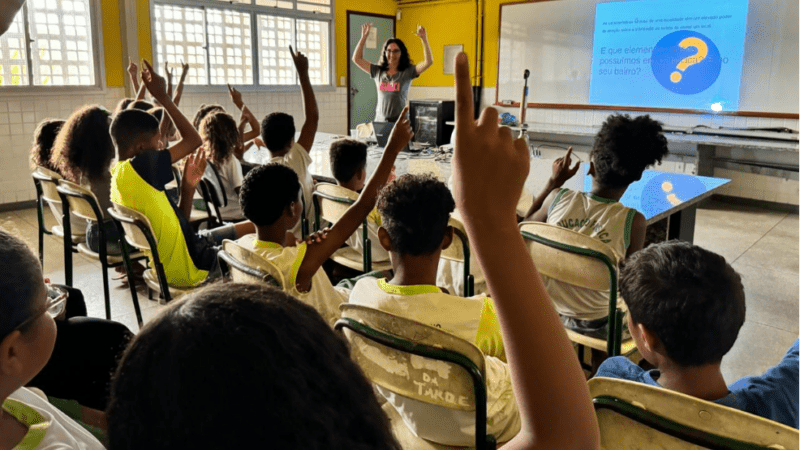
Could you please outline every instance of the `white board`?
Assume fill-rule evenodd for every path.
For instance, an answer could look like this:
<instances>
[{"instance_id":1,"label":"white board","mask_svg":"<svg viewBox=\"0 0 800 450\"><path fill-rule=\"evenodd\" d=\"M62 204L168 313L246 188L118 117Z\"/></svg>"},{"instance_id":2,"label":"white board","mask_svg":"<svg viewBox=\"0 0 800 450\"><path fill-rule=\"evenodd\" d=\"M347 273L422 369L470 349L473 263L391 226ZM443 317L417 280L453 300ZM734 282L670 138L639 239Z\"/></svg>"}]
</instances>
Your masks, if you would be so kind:
<instances>
[{"instance_id":1,"label":"white board","mask_svg":"<svg viewBox=\"0 0 800 450\"><path fill-rule=\"evenodd\" d=\"M507 4L501 6L497 98L500 103L506 100L520 102L524 69L530 70L528 103L588 105L589 100L595 6L604 0L554 0L527 3ZM769 113L798 113L798 52L798 0L750 0L748 12L740 93L739 111Z\"/></svg>"}]
</instances>

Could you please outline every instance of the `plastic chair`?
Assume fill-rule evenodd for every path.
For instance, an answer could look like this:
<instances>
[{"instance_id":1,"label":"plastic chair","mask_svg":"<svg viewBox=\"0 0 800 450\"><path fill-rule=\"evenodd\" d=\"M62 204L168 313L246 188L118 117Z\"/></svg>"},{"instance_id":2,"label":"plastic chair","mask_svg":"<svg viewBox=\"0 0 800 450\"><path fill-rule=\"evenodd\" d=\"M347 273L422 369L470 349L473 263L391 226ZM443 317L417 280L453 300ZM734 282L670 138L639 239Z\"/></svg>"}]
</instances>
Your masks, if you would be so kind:
<instances>
[{"instance_id":1,"label":"plastic chair","mask_svg":"<svg viewBox=\"0 0 800 450\"><path fill-rule=\"evenodd\" d=\"M630 338L622 342L622 326L623 312L617 308L617 261L612 249L600 241L572 230L540 222L522 222L520 226L521 233L527 244L531 255L538 271L553 279L579 287L599 291L609 291L609 310L608 335L606 340L589 337L568 329L566 331L571 341L578 345L580 361L583 365L583 347L603 351L609 356L627 355L636 350L635 342Z\"/></svg>"},{"instance_id":2,"label":"plastic chair","mask_svg":"<svg viewBox=\"0 0 800 450\"><path fill-rule=\"evenodd\" d=\"M336 184L320 183L315 186L313 195L315 211L316 229L320 227L321 219L334 223L338 221L352 204L357 200L358 194ZM362 243L363 255L353 248L347 247L337 250L331 258L335 262L351 269L368 273L374 270L388 270L392 268L390 262L373 263L371 259L371 243L368 232L368 223L366 218L362 225Z\"/></svg>"},{"instance_id":3,"label":"plastic chair","mask_svg":"<svg viewBox=\"0 0 800 450\"><path fill-rule=\"evenodd\" d=\"M462 223L456 219L451 217L448 224L453 227L453 239L450 246L441 252L440 258L453 261L459 262L463 264L463 270L464 288L463 297L470 297L474 295L474 277L471 273L470 262L470 254L469 241Z\"/></svg>"},{"instance_id":4,"label":"plastic chair","mask_svg":"<svg viewBox=\"0 0 800 450\"><path fill-rule=\"evenodd\" d=\"M99 253L92 251L83 241L76 244L78 252L101 262L103 281L103 289L107 319L111 319L110 297L109 293L108 268L123 266L124 262L122 256L109 256L107 250L105 230L102 224L103 216L95 196L89 189L65 180L60 180L57 189L64 205L67 205L70 213L94 223L99 223L98 229L99 235ZM143 254L138 252L129 256L132 260L141 260L147 257ZM128 278L132 292L136 292L133 280ZM134 305L138 310L138 298L133 297ZM120 246L124 245L120 241Z\"/></svg>"},{"instance_id":5,"label":"plastic chair","mask_svg":"<svg viewBox=\"0 0 800 450\"><path fill-rule=\"evenodd\" d=\"M218 226L222 226L225 222L237 222L245 219L243 217L224 217L221 211L223 207L227 206L228 202L227 194L218 171L216 167L210 162L208 162L206 171L198 187L203 198L207 205L210 223L209 226L213 228Z\"/></svg>"},{"instance_id":6,"label":"plastic chair","mask_svg":"<svg viewBox=\"0 0 800 450\"><path fill-rule=\"evenodd\" d=\"M222 267L227 268L229 277L235 282L253 283L260 284L264 283L269 284L281 289L285 286L284 276L281 272L275 265L251 251L233 241L227 239L223 241L222 248L218 253L218 257Z\"/></svg>"},{"instance_id":7,"label":"plastic chair","mask_svg":"<svg viewBox=\"0 0 800 450\"><path fill-rule=\"evenodd\" d=\"M62 178L59 174L40 166L32 174L37 194L37 207L39 247L39 258L43 268L44 244L44 234L54 235L62 239L64 250L65 285L72 286L73 281L72 253L77 251L77 244L85 239L85 228L78 230L72 230L69 211L62 202L61 196L56 189ZM47 230L44 221L44 202L49 205L58 224ZM64 239L65 234L69 235L71 239Z\"/></svg>"},{"instance_id":8,"label":"plastic chair","mask_svg":"<svg viewBox=\"0 0 800 450\"><path fill-rule=\"evenodd\" d=\"M589 380L588 384L600 427L601 448L619 450L650 448L663 450L722 449L738 450L769 449L798 449L798 430L776 422L741 411L666 389L632 381L599 377Z\"/></svg>"},{"instance_id":9,"label":"plastic chair","mask_svg":"<svg viewBox=\"0 0 800 450\"><path fill-rule=\"evenodd\" d=\"M398 394L421 402L446 408L475 412L475 445L477 449L496 449L496 437L487 434L486 426L487 414L487 397L485 379L485 358L481 351L471 343L436 328L361 305L342 304L342 318L336 322L335 329L343 331L351 345L353 356L368 378L375 384ZM442 395L424 395L427 388L438 390ZM442 371L449 374L447 378L439 377ZM398 425L405 426L401 420Z\"/></svg>"},{"instance_id":10,"label":"plastic chair","mask_svg":"<svg viewBox=\"0 0 800 450\"><path fill-rule=\"evenodd\" d=\"M158 253L157 243L154 232L148 218L142 213L115 203L108 211L117 226L122 241L123 237L131 246L149 255L152 268L145 270L143 277L148 290L148 298L152 299L152 291L158 291L165 304L174 298L187 292L192 289L180 288L169 285L161 260ZM123 256L127 270L131 271L130 259L124 244L122 248ZM134 296L135 290L131 290Z\"/></svg>"}]
</instances>

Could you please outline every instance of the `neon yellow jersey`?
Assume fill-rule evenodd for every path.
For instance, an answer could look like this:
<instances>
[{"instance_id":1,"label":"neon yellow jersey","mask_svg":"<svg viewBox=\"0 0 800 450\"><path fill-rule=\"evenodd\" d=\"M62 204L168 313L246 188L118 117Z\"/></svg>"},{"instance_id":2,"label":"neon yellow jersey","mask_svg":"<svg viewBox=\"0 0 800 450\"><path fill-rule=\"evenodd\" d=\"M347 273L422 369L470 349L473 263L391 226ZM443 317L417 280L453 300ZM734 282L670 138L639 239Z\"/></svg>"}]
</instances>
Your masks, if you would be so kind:
<instances>
[{"instance_id":1,"label":"neon yellow jersey","mask_svg":"<svg viewBox=\"0 0 800 450\"><path fill-rule=\"evenodd\" d=\"M168 283L176 287L191 287L197 285L206 279L208 272L197 268L190 255L180 223L165 192L155 188L145 181L137 172L131 164L130 160L117 163L112 169L111 198L113 202L140 212L148 218L153 229L158 246L158 254L163 265Z\"/></svg>"}]
</instances>

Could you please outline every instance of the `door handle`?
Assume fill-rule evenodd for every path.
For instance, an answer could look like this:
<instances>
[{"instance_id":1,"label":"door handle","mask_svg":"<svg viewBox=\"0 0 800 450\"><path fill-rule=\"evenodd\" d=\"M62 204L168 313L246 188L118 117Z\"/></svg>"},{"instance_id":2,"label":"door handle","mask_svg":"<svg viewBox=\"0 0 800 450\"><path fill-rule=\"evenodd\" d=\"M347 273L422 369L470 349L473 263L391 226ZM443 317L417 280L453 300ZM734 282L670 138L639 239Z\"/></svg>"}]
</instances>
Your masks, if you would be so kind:
<instances>
[{"instance_id":1,"label":"door handle","mask_svg":"<svg viewBox=\"0 0 800 450\"><path fill-rule=\"evenodd\" d=\"M350 92L351 95L354 96L360 91L357 88L353 87L351 87Z\"/></svg>"}]
</instances>

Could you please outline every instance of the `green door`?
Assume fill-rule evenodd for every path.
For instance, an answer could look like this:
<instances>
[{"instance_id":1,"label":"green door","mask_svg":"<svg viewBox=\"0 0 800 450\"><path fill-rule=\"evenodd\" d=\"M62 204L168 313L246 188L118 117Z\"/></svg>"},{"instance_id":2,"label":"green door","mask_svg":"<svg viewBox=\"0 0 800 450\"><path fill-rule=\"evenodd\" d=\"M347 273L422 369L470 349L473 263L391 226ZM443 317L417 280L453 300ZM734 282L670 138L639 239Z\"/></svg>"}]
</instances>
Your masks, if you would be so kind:
<instances>
[{"instance_id":1,"label":"green door","mask_svg":"<svg viewBox=\"0 0 800 450\"><path fill-rule=\"evenodd\" d=\"M378 63L382 46L385 41L395 36L395 17L347 11L348 33L348 105L349 111L348 128L352 129L359 124L374 121L377 100L377 88L370 76L354 64L351 59L355 48L361 36L361 26L366 23L372 23L377 30L377 38L372 46L369 39L364 51L364 58L374 64Z\"/></svg>"}]
</instances>

